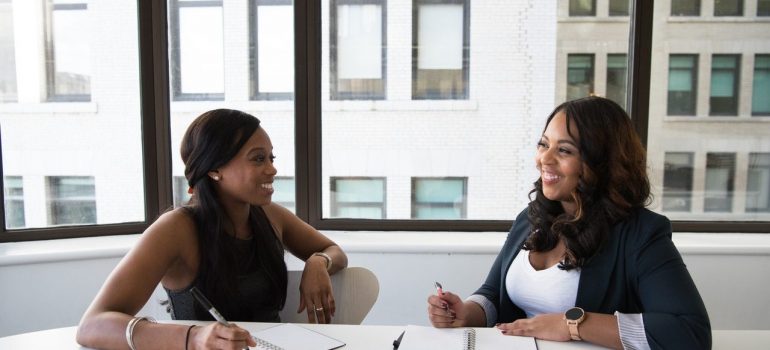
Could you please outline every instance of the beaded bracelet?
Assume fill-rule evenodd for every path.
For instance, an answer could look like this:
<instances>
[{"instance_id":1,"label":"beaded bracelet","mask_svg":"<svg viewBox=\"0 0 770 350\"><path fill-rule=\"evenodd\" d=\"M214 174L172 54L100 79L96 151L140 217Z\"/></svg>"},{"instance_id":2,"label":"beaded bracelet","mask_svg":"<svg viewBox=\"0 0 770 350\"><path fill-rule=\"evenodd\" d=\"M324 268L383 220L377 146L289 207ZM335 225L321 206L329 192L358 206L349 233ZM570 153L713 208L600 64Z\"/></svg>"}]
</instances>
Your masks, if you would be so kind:
<instances>
[{"instance_id":1,"label":"beaded bracelet","mask_svg":"<svg viewBox=\"0 0 770 350\"><path fill-rule=\"evenodd\" d=\"M185 350L188 350L189 336L190 338L191 329L195 327L195 325L190 325L192 326L189 326L186 333L185 342Z\"/></svg>"},{"instance_id":2,"label":"beaded bracelet","mask_svg":"<svg viewBox=\"0 0 770 350\"><path fill-rule=\"evenodd\" d=\"M133 342L133 333L136 326L140 321L145 320L152 323L156 323L155 318L144 316L139 317L135 317L131 319L128 323L126 327L126 340L131 350L136 350L135 346Z\"/></svg>"}]
</instances>

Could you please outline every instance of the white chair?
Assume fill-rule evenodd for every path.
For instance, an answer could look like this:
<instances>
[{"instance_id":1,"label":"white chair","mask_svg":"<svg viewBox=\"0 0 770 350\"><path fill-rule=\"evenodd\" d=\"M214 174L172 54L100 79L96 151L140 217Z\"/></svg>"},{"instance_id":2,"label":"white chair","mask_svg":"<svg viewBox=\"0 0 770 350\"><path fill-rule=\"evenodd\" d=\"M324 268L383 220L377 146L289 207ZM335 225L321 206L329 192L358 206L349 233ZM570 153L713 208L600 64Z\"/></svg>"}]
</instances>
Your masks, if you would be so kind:
<instances>
[{"instance_id":1,"label":"white chair","mask_svg":"<svg viewBox=\"0 0 770 350\"><path fill-rule=\"evenodd\" d=\"M379 283L377 277L368 269L361 267L349 267L331 275L331 279L336 308L335 316L331 319L333 324L360 324L371 309L378 297L379 289ZM302 271L289 271L286 302L284 308L280 313L281 322L298 323L308 323L306 311L296 313L299 303L299 287Z\"/></svg>"}]
</instances>

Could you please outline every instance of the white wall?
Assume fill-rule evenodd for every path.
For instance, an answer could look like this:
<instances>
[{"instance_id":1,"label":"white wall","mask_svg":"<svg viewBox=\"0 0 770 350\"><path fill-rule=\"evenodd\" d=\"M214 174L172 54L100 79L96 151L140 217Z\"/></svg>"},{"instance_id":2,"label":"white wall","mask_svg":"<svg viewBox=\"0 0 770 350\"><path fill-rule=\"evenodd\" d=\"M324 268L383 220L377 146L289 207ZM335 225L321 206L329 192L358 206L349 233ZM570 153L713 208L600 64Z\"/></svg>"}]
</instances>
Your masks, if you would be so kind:
<instances>
[{"instance_id":1,"label":"white wall","mask_svg":"<svg viewBox=\"0 0 770 350\"><path fill-rule=\"evenodd\" d=\"M381 232L365 233L327 232L348 252L350 265L367 267L378 276L380 283L380 297L364 323L392 325L427 324L425 299L433 291L433 281L440 281L447 289L466 296L481 284L505 237L503 233L399 233ZM0 315L0 336L51 328L75 325L109 273L138 236L127 236L0 244ZM674 238L706 303L714 329L770 329L765 316L770 313L770 299L765 295L770 286L770 275L765 272L770 263L770 235L718 234L696 234L678 233ZM298 260L291 258L288 262L290 269L302 268ZM145 310L142 314L157 312Z\"/></svg>"}]
</instances>

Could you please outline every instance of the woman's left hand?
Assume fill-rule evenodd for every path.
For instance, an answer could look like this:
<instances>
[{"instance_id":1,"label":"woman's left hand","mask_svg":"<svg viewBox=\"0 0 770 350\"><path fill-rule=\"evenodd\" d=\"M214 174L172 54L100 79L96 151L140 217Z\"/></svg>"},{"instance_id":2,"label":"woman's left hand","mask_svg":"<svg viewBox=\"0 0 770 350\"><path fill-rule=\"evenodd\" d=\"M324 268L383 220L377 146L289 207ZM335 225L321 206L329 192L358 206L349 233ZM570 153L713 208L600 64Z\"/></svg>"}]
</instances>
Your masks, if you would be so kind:
<instances>
[{"instance_id":1,"label":"woman's left hand","mask_svg":"<svg viewBox=\"0 0 770 350\"><path fill-rule=\"evenodd\" d=\"M300 302L297 314L306 309L309 323L330 323L335 313L335 305L330 278L326 268L326 263L324 258L311 256L306 261L300 284Z\"/></svg>"},{"instance_id":2,"label":"woman's left hand","mask_svg":"<svg viewBox=\"0 0 770 350\"><path fill-rule=\"evenodd\" d=\"M539 339L557 341L569 341L571 338L567 324L563 318L563 314L542 314L531 318L517 320L511 323L499 324L496 327L506 335L525 336L534 337Z\"/></svg>"}]
</instances>

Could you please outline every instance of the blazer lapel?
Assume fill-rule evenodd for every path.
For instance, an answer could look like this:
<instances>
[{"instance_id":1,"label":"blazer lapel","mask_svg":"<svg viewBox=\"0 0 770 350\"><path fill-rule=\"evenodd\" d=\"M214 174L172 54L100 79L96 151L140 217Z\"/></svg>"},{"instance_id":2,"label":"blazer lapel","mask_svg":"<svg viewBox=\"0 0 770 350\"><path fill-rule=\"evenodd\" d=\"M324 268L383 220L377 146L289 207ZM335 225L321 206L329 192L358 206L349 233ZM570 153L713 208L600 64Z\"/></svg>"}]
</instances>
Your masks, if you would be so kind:
<instances>
[{"instance_id":1,"label":"blazer lapel","mask_svg":"<svg viewBox=\"0 0 770 350\"><path fill-rule=\"evenodd\" d=\"M613 229L610 235L610 239L598 255L595 256L582 267L576 300L576 306L583 308L588 312L594 312L599 311L608 289L609 284L618 259L619 243L617 237Z\"/></svg>"}]
</instances>

